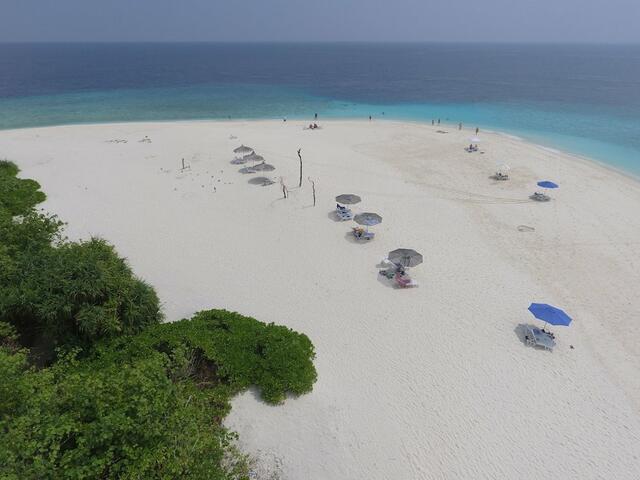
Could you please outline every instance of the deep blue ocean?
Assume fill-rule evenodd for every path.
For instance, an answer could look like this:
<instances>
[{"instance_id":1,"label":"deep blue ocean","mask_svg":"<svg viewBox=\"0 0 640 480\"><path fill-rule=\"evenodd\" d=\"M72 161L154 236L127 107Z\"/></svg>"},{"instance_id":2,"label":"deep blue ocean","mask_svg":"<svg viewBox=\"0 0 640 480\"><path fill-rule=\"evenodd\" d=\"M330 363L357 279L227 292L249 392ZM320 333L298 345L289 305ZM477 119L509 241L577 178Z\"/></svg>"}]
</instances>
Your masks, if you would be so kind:
<instances>
[{"instance_id":1,"label":"deep blue ocean","mask_svg":"<svg viewBox=\"0 0 640 480\"><path fill-rule=\"evenodd\" d=\"M640 176L640 46L541 45L398 44L0 44L0 129L63 124L149 120L252 118L311 118L315 112L321 118L383 118L428 121L433 119L508 132L543 144L590 157Z\"/></svg>"}]
</instances>

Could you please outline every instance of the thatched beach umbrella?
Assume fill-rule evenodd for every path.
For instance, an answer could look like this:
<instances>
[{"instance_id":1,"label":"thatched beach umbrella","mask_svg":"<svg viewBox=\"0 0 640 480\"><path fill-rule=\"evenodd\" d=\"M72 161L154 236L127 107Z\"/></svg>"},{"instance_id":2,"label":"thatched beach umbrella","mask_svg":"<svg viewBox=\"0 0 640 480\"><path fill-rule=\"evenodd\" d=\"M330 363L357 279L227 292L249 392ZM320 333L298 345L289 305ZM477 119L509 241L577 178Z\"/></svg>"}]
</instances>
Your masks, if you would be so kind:
<instances>
[{"instance_id":1,"label":"thatched beach umbrella","mask_svg":"<svg viewBox=\"0 0 640 480\"><path fill-rule=\"evenodd\" d=\"M342 194L335 197L336 202L340 204L347 205L355 204L360 203L361 199L358 195L352 194Z\"/></svg>"},{"instance_id":2,"label":"thatched beach umbrella","mask_svg":"<svg viewBox=\"0 0 640 480\"><path fill-rule=\"evenodd\" d=\"M275 167L272 165L263 162L258 164L251 167L253 171L274 171Z\"/></svg>"},{"instance_id":3,"label":"thatched beach umbrella","mask_svg":"<svg viewBox=\"0 0 640 480\"><path fill-rule=\"evenodd\" d=\"M266 186L274 184L275 182L271 179L267 177L256 177L251 179L247 182L253 185Z\"/></svg>"},{"instance_id":4,"label":"thatched beach umbrella","mask_svg":"<svg viewBox=\"0 0 640 480\"><path fill-rule=\"evenodd\" d=\"M243 157L243 160L247 161L260 162L264 162L264 157L255 153L256 152L253 152Z\"/></svg>"},{"instance_id":5,"label":"thatched beach umbrella","mask_svg":"<svg viewBox=\"0 0 640 480\"><path fill-rule=\"evenodd\" d=\"M419 253L411 249L407 249L402 248L389 252L388 258L391 262L404 267L411 267L419 265L423 262L423 256Z\"/></svg>"},{"instance_id":6,"label":"thatched beach umbrella","mask_svg":"<svg viewBox=\"0 0 640 480\"><path fill-rule=\"evenodd\" d=\"M239 154L245 155L253 152L253 148L246 146L242 145L233 150L234 153Z\"/></svg>"}]
</instances>

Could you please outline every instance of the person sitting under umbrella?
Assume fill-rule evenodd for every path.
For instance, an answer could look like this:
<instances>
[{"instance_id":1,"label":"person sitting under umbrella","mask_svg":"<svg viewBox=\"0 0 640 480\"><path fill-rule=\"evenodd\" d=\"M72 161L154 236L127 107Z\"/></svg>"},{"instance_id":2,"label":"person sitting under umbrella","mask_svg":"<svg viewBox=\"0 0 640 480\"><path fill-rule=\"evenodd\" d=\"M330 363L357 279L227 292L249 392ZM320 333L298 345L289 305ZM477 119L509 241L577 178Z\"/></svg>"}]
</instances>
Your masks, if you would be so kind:
<instances>
[{"instance_id":1,"label":"person sitting under umbrella","mask_svg":"<svg viewBox=\"0 0 640 480\"><path fill-rule=\"evenodd\" d=\"M553 339L555 339L555 335L550 331L544 329L546 328L542 327L540 331L547 335Z\"/></svg>"},{"instance_id":2,"label":"person sitting under umbrella","mask_svg":"<svg viewBox=\"0 0 640 480\"><path fill-rule=\"evenodd\" d=\"M568 326L573 320L562 310L556 307L546 304L532 303L528 309L536 318L545 322L544 326L539 330L548 336L552 339L555 339L555 335L546 329L547 324L564 326Z\"/></svg>"},{"instance_id":3,"label":"person sitting under umbrella","mask_svg":"<svg viewBox=\"0 0 640 480\"><path fill-rule=\"evenodd\" d=\"M356 239L361 239L370 240L374 238L374 233L368 231L368 227L376 225L382 222L382 218L379 214L368 212L367 212L356 215L353 220L360 225L366 226L366 229L360 226L353 227L353 233Z\"/></svg>"}]
</instances>

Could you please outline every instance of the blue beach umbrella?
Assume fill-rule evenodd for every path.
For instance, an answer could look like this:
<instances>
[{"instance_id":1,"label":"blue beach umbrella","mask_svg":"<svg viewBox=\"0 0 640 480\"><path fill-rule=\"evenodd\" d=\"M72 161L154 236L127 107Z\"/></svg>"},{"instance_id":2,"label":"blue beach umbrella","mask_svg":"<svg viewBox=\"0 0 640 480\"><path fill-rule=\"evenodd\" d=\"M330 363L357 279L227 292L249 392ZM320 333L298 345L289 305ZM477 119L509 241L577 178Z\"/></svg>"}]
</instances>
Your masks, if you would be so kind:
<instances>
[{"instance_id":1,"label":"blue beach umbrella","mask_svg":"<svg viewBox=\"0 0 640 480\"><path fill-rule=\"evenodd\" d=\"M536 184L539 186L545 188L554 189L559 187L560 186L555 183L550 181L541 181Z\"/></svg>"},{"instance_id":2,"label":"blue beach umbrella","mask_svg":"<svg viewBox=\"0 0 640 480\"><path fill-rule=\"evenodd\" d=\"M562 310L553 306L546 304L532 303L528 309L536 318L545 322L545 327L547 323L552 325L567 326L571 323L572 319Z\"/></svg>"}]
</instances>

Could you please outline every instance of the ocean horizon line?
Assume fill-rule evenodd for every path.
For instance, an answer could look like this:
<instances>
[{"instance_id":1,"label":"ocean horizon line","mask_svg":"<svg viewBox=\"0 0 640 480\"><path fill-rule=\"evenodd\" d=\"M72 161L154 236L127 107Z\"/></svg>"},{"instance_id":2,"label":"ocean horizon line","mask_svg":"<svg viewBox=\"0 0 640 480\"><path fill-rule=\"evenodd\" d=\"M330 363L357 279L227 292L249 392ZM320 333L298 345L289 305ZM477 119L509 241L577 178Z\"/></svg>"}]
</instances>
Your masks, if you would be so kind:
<instances>
[{"instance_id":1,"label":"ocean horizon line","mask_svg":"<svg viewBox=\"0 0 640 480\"><path fill-rule=\"evenodd\" d=\"M404 40L400 39L378 40L308 40L304 39L296 40L203 40L187 39L165 40L149 39L127 40L48 40L44 39L35 41L29 40L19 41L0 40L0 45L46 45L50 46L61 45L146 45L150 44L165 45L181 44L192 45L272 45L367 45L377 46L392 45L460 46L480 48L490 46L516 46L520 47L533 46L544 46L591 47L640 47L640 42L607 42L548 40L514 41L503 40L485 41L451 40Z\"/></svg>"}]
</instances>

